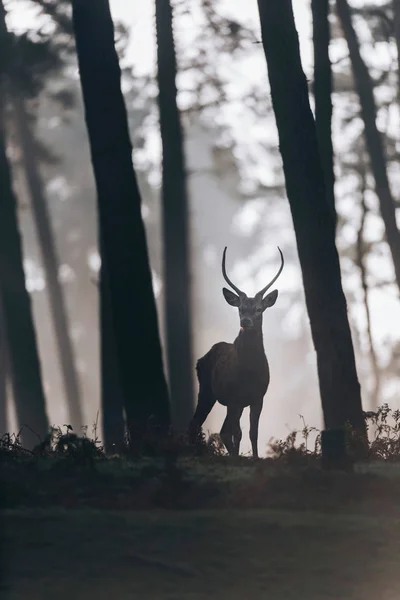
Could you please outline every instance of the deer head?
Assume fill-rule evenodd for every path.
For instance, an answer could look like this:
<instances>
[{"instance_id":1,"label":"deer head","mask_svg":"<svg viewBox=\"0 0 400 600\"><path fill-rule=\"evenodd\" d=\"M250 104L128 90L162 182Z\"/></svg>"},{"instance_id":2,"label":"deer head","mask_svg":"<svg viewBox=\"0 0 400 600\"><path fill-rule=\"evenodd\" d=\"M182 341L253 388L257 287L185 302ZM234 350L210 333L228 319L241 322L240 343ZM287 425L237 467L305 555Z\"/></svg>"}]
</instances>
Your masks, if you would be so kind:
<instances>
[{"instance_id":1,"label":"deer head","mask_svg":"<svg viewBox=\"0 0 400 600\"><path fill-rule=\"evenodd\" d=\"M253 297L249 297L235 285L232 282L227 276L225 264L226 260L226 253L227 247L225 247L223 252L222 263L222 272L225 280L237 294L226 288L221 289L225 299L230 305L239 308L240 325L242 330L261 329L262 323L262 316L264 311L275 304L278 294L278 290L274 290L264 297L265 292L270 288L280 275L284 266L284 260L283 255L279 247L278 248L281 258L281 265L277 273L273 279Z\"/></svg>"}]
</instances>

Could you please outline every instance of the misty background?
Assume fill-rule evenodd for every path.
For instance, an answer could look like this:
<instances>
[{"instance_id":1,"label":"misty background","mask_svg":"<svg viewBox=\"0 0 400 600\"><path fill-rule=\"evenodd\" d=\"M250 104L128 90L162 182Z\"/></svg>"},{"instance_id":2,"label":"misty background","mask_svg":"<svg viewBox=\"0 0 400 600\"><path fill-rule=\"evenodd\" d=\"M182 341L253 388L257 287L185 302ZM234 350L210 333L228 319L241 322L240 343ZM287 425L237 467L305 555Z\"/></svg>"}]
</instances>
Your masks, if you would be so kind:
<instances>
[{"instance_id":1,"label":"misty background","mask_svg":"<svg viewBox=\"0 0 400 600\"><path fill-rule=\"evenodd\" d=\"M284 437L294 428L302 428L301 414L310 426L322 426L315 357L305 304L291 216L285 190L276 128L269 94L265 60L261 44L256 3L229 0L211 3L181 0L175 3L175 36L178 58L178 100L184 127L190 201L192 308L195 361L219 341L233 341L239 330L238 312L227 305L222 295L221 256L226 244L228 273L238 286L251 296L271 278L279 266L278 244L285 255L285 268L278 282L279 298L274 308L264 317L264 343L271 370L271 380L260 422L259 451L265 450L269 439ZM338 226L337 240L365 411L387 401L393 408L400 407L400 304L393 269L362 140L362 125L346 45L336 19L332 16L331 58L334 72L333 119ZM90 427L96 421L100 401L98 307L98 271L96 197L76 64L71 56L66 67L48 81L35 107L38 116L35 134L58 159L41 165L60 262L59 275L66 301L82 399L84 422ZM139 178L162 340L164 335L160 182L161 145L156 102L154 13L152 3L110 0L114 21L120 23L117 45L123 69L123 86L134 149L134 165ZM28 289L32 298L50 423L66 424L68 413L50 312L45 276L23 171L15 148L11 157L23 241ZM364 58L374 78L379 130L385 134L390 182L395 197L399 202L400 174L398 158L400 150L400 124L395 41L385 33L385 20L359 13L354 20ZM309 1L296 0L294 8L304 68L312 89L312 27ZM19 32L47 26L44 17L40 23L31 5L20 0L6 2L8 29ZM365 165L367 214L364 228L370 321L370 332L356 246L362 215L360 165ZM226 410L217 405L204 426L206 431L219 431ZM52 101L52 93L67 88L76 101L69 107ZM247 410L243 418L243 452L249 450ZM9 392L10 429L17 427ZM353 8L363 8L365 2L352 2ZM377 1L368 4L378 7L389 3Z\"/></svg>"}]
</instances>

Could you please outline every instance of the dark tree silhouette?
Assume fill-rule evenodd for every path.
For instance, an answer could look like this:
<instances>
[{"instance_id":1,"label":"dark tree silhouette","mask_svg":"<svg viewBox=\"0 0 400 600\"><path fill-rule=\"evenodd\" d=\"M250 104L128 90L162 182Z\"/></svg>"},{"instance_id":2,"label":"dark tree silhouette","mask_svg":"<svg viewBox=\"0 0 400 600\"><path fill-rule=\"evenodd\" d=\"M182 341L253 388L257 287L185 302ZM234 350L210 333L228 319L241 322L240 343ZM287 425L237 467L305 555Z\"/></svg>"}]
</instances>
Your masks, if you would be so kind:
<instances>
[{"instance_id":1,"label":"dark tree silhouette","mask_svg":"<svg viewBox=\"0 0 400 600\"><path fill-rule=\"evenodd\" d=\"M38 437L43 437L48 429L44 392L42 384L40 363L33 321L30 297L25 286L25 276L23 268L22 244L18 228L16 209L16 201L11 185L10 169L5 152L5 138L1 127L0 140L0 179L1 183L0 222L0 276L4 315L7 326L8 348L17 418L19 427L24 427L22 434L22 441L27 448L31 447L38 442Z\"/></svg>"},{"instance_id":2,"label":"dark tree silhouette","mask_svg":"<svg viewBox=\"0 0 400 600\"><path fill-rule=\"evenodd\" d=\"M330 32L329 19L329 0L312 0L311 4L313 24L314 77L313 90L315 102L315 120L319 150L325 179L326 194L328 203L331 208L336 226L337 218L335 206L334 183L334 165L331 122L332 122L332 73L329 55Z\"/></svg>"},{"instance_id":3,"label":"dark tree silhouette","mask_svg":"<svg viewBox=\"0 0 400 600\"><path fill-rule=\"evenodd\" d=\"M6 154L6 143L4 123L5 100L4 96L6 67L11 51L5 19L5 10L2 2L0 2L0 53L2 57L0 71L0 276L4 317L7 328L8 357L10 365L16 410L19 426L24 428L22 434L22 441L27 448L32 447L48 430L48 424L40 363L33 320L31 302L25 283L22 244L18 226L16 198L13 191L10 167Z\"/></svg>"},{"instance_id":4,"label":"dark tree silhouette","mask_svg":"<svg viewBox=\"0 0 400 600\"><path fill-rule=\"evenodd\" d=\"M192 354L190 284L190 251L188 217L188 196L187 192L183 134L177 102L176 76L177 72L176 58L173 34L173 18L170 0L156 0L156 15L158 78L159 93L158 98L163 155L162 166L162 192L164 255L164 292L169 380L173 425L180 430L186 429L193 412L193 363Z\"/></svg>"},{"instance_id":5,"label":"dark tree silhouette","mask_svg":"<svg viewBox=\"0 0 400 600\"><path fill-rule=\"evenodd\" d=\"M375 190L379 202L381 215L384 223L386 238L392 257L396 280L400 292L400 232L396 222L396 211L394 199L391 192L386 166L386 160L382 137L376 123L376 107L373 90L373 81L366 65L361 55L358 40L352 22L350 9L347 0L336 0L337 11L348 47L356 87L360 102L361 114L364 124L364 133L370 160L371 168L375 182Z\"/></svg>"},{"instance_id":6,"label":"dark tree silhouette","mask_svg":"<svg viewBox=\"0 0 400 600\"><path fill-rule=\"evenodd\" d=\"M100 335L101 393L101 401L103 424L103 439L106 452L118 452L122 446L125 434L124 401L123 391L121 383L121 376L117 354L115 335L115 329L112 316L112 309L109 284L105 264L105 253L101 251L102 259L100 274Z\"/></svg>"},{"instance_id":7,"label":"dark tree silhouette","mask_svg":"<svg viewBox=\"0 0 400 600\"><path fill-rule=\"evenodd\" d=\"M79 429L83 424L81 405L81 398L78 375L75 367L73 347L69 332L67 309L66 309L62 286L59 280L59 263L56 246L51 226L50 218L38 161L35 141L30 122L25 102L17 90L12 96L12 101L18 140L21 151L25 177L30 198L45 272L50 304L59 356L70 422L74 429Z\"/></svg>"},{"instance_id":8,"label":"dark tree silhouette","mask_svg":"<svg viewBox=\"0 0 400 600\"><path fill-rule=\"evenodd\" d=\"M277 125L287 192L293 220L313 341L317 356L319 383L325 426L327 430L340 431L347 422L357 429L366 441L365 423L363 418L360 389L356 369L354 352L348 319L346 301L342 286L339 259L335 243L335 228L332 213L326 200L326 191L323 172L319 155L315 123L310 106L306 79L301 64L298 36L296 31L291 0L272 2L268 0L258 0L263 44L267 62L272 100Z\"/></svg>"},{"instance_id":9,"label":"dark tree silhouette","mask_svg":"<svg viewBox=\"0 0 400 600\"><path fill-rule=\"evenodd\" d=\"M108 0L97 0L95 8L91 0L72 0L73 21L85 110L85 114L97 191L101 250L105 259L111 312L128 428L133 444L139 443L151 417L163 428L168 427L170 418L167 386L163 369L161 348L144 225L141 213L141 198L132 162L132 147L128 129L127 115L120 84L121 74L117 55L114 44L114 30Z\"/></svg>"}]
</instances>

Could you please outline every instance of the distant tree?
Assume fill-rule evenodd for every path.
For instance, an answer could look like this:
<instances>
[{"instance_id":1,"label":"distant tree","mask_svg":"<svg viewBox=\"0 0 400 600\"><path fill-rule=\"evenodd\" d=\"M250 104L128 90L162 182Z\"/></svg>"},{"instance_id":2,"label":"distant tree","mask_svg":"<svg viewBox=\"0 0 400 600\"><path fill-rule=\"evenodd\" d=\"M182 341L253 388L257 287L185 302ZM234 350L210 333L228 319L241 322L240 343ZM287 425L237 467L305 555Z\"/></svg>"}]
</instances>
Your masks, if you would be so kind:
<instances>
[{"instance_id":1,"label":"distant tree","mask_svg":"<svg viewBox=\"0 0 400 600\"><path fill-rule=\"evenodd\" d=\"M86 119L97 191L101 250L105 259L111 312L128 428L132 444L139 444L151 420L163 429L168 428L170 421L168 391L163 369L162 356L145 232L141 211L141 198L132 162L132 147L129 135L126 110L120 86L121 73L114 43L114 30L108 0L97 0L95 9L91 0L72 0L73 20Z\"/></svg>"},{"instance_id":2,"label":"distant tree","mask_svg":"<svg viewBox=\"0 0 400 600\"><path fill-rule=\"evenodd\" d=\"M158 71L157 77L159 92L158 99L163 156L162 161L162 199L164 250L164 291L169 382L171 398L172 420L175 427L182 430L186 428L193 413L193 369L191 319L190 245L189 236L188 209L188 198L184 150L184 137L177 102L177 93L176 80L177 70L173 30L173 18L170 0L156 0L157 61Z\"/></svg>"},{"instance_id":3,"label":"distant tree","mask_svg":"<svg viewBox=\"0 0 400 600\"><path fill-rule=\"evenodd\" d=\"M366 244L365 239L365 224L368 211L366 201L366 192L367 188L366 177L366 169L361 166L359 175L360 183L361 216L359 228L357 233L356 256L356 263L360 272L361 286L363 294L363 301L365 312L367 333L369 348L369 354L373 379L373 384L371 394L371 403L373 409L378 409L381 384L381 375L372 332L372 324L369 294L369 288L367 274L366 255L365 248Z\"/></svg>"},{"instance_id":4,"label":"distant tree","mask_svg":"<svg viewBox=\"0 0 400 600\"><path fill-rule=\"evenodd\" d=\"M377 111L374 96L373 81L366 65L361 55L358 40L352 22L350 9L347 0L336 0L337 11L348 47L356 88L359 98L362 118L364 123L364 133L372 171L375 181L375 190L379 203L381 215L385 228L386 238L392 257L397 284L400 292L400 232L396 220L396 208L387 173L386 160L382 137L376 124Z\"/></svg>"},{"instance_id":5,"label":"distant tree","mask_svg":"<svg viewBox=\"0 0 400 600\"><path fill-rule=\"evenodd\" d=\"M43 35L39 29L39 35L35 38L26 33L18 35L8 32L9 44L13 51L11 57L6 66L5 86L9 108L7 115L13 145L18 147L23 173L26 183L41 252L54 328L66 399L69 410L69 419L75 429L83 425L79 380L74 361L74 354L69 332L68 317L62 287L59 278L59 262L40 168L42 163L55 162L53 155L36 138L34 132L36 121L35 110L32 110L30 101L38 97L45 87L49 77L63 68L62 52L65 48L65 41L60 41L57 35L49 36ZM65 109L71 102L70 94L64 88L51 95L53 100L60 101Z\"/></svg>"},{"instance_id":6,"label":"distant tree","mask_svg":"<svg viewBox=\"0 0 400 600\"><path fill-rule=\"evenodd\" d=\"M19 146L21 151L25 177L30 198L45 273L54 328L64 386L65 395L69 411L69 419L74 429L80 428L83 424L79 378L75 367L74 352L69 332L68 315L61 283L59 279L59 262L57 250L52 230L50 217L38 159L37 145L33 134L31 121L22 92L14 86L11 94L15 125Z\"/></svg>"},{"instance_id":7,"label":"distant tree","mask_svg":"<svg viewBox=\"0 0 400 600\"><path fill-rule=\"evenodd\" d=\"M45 398L41 375L41 369L32 314L30 297L25 284L22 245L18 226L16 198L13 191L10 168L6 154L6 143L4 121L5 101L6 66L11 57L12 48L6 26L4 5L0 1L0 52L2 57L0 75L0 234L0 277L4 317L6 322L9 359L18 421L20 427L25 426L22 435L22 441L28 447L32 447L38 440L37 436L44 436L48 429Z\"/></svg>"},{"instance_id":8,"label":"distant tree","mask_svg":"<svg viewBox=\"0 0 400 600\"><path fill-rule=\"evenodd\" d=\"M313 341L316 352L320 390L325 426L327 430L340 431L348 421L366 441L366 433L361 401L360 386L358 380L345 296L342 288L339 259L335 244L335 230L332 212L327 202L324 175L318 151L316 128L309 102L307 84L301 63L298 37L295 26L291 0L272 2L268 0L258 0L263 44L267 62L272 100L277 125L287 192L293 220Z\"/></svg>"},{"instance_id":9,"label":"distant tree","mask_svg":"<svg viewBox=\"0 0 400 600\"><path fill-rule=\"evenodd\" d=\"M327 200L332 212L336 226L337 217L336 213L334 187L335 180L334 175L334 162L332 138L332 73L329 52L330 36L329 13L329 0L312 0L311 4L313 24L314 77L313 88L315 103L315 119L318 143L325 181Z\"/></svg>"}]
</instances>

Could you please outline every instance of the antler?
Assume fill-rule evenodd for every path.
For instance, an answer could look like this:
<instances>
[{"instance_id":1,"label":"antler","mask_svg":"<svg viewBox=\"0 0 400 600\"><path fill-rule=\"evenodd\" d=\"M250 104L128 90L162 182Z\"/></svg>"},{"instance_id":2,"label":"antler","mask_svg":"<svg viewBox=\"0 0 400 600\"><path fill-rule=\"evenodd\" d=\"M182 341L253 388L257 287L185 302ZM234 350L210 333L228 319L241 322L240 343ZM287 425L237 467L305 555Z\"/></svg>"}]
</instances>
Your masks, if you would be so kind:
<instances>
[{"instance_id":1,"label":"antler","mask_svg":"<svg viewBox=\"0 0 400 600\"><path fill-rule=\"evenodd\" d=\"M228 277L226 271L225 265L226 257L226 253L227 247L225 247L223 252L222 263L222 270L223 276L227 283L236 291L239 296L244 296L245 294L239 288L234 285Z\"/></svg>"},{"instance_id":2,"label":"antler","mask_svg":"<svg viewBox=\"0 0 400 600\"><path fill-rule=\"evenodd\" d=\"M282 252L278 246L278 249L281 256L281 265L278 272L272 280L260 291L256 294L256 296L262 297L265 293L273 284L277 279L281 273L283 269L284 265L284 260Z\"/></svg>"}]
</instances>

